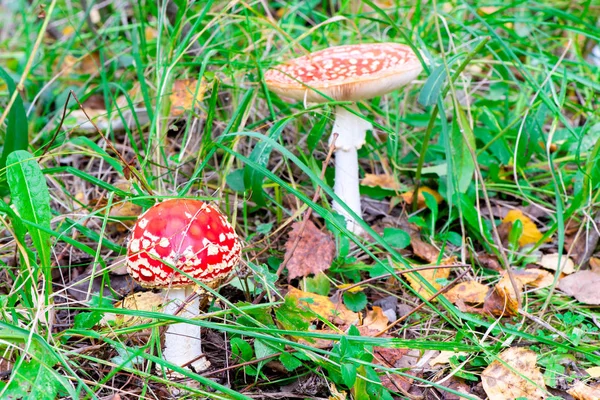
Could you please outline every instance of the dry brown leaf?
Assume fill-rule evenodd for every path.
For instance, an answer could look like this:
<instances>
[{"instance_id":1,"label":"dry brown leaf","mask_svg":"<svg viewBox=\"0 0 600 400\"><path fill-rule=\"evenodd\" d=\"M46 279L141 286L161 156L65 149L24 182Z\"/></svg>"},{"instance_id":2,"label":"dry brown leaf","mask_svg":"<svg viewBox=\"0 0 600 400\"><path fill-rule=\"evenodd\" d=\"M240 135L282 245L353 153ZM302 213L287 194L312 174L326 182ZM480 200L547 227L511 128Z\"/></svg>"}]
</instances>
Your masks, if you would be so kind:
<instances>
[{"instance_id":1,"label":"dry brown leaf","mask_svg":"<svg viewBox=\"0 0 600 400\"><path fill-rule=\"evenodd\" d=\"M140 215L142 211L142 207L133 203L129 202L121 202L113 205L109 213L110 217L122 218L123 217L135 217ZM113 228L119 233L124 233L128 232L131 227L136 223L136 219L128 219L116 221L112 221L109 223L111 228Z\"/></svg>"},{"instance_id":2,"label":"dry brown leaf","mask_svg":"<svg viewBox=\"0 0 600 400\"><path fill-rule=\"evenodd\" d=\"M440 253L438 249L434 246L428 243L421 240L417 234L411 236L411 240L410 244L413 250L413 253L418 257L430 263L437 263Z\"/></svg>"},{"instance_id":3,"label":"dry brown leaf","mask_svg":"<svg viewBox=\"0 0 600 400\"><path fill-rule=\"evenodd\" d=\"M513 276L517 281L524 285L528 285L539 288L549 287L553 282L554 276L547 271L541 269L529 268L531 269L519 270L512 270ZM505 270L502 274L502 280L506 280L510 283L510 278Z\"/></svg>"},{"instance_id":4,"label":"dry brown leaf","mask_svg":"<svg viewBox=\"0 0 600 400\"><path fill-rule=\"evenodd\" d=\"M388 327L389 321L388 317L384 314L381 307L374 306L372 310L368 310L363 320L362 326L358 328L364 336L364 334L360 328L365 328L369 331L377 333Z\"/></svg>"},{"instance_id":5,"label":"dry brown leaf","mask_svg":"<svg viewBox=\"0 0 600 400\"><path fill-rule=\"evenodd\" d=\"M444 295L450 302L455 303L460 299L467 303L473 303L478 304L483 303L490 289L489 287L473 280L470 281L462 282L453 287L444 294Z\"/></svg>"},{"instance_id":6,"label":"dry brown leaf","mask_svg":"<svg viewBox=\"0 0 600 400\"><path fill-rule=\"evenodd\" d=\"M571 395L575 400L596 400L600 399L600 386L591 387L587 385L580 381L577 381L574 386L566 392Z\"/></svg>"},{"instance_id":7,"label":"dry brown leaf","mask_svg":"<svg viewBox=\"0 0 600 400\"><path fill-rule=\"evenodd\" d=\"M365 174L365 177L361 181L361 185L365 186L374 187L380 187L386 189L394 190L399 191L401 187L397 180L393 176L386 174Z\"/></svg>"},{"instance_id":8,"label":"dry brown leaf","mask_svg":"<svg viewBox=\"0 0 600 400\"><path fill-rule=\"evenodd\" d=\"M560 260L560 272L568 275L574 273L575 264L570 258L565 255L561 255L554 253L556 254L549 254L543 255L537 263L544 268L551 270L556 271L559 264L559 258Z\"/></svg>"},{"instance_id":9,"label":"dry brown leaf","mask_svg":"<svg viewBox=\"0 0 600 400\"><path fill-rule=\"evenodd\" d=\"M482 381L483 387L490 400L496 400L515 399L519 397L523 397L531 400L536 399L546 399L545 386L543 376L536 364L536 353L528 349L521 347L514 347L503 351L498 357L512 368L510 368L498 360L492 362L482 373Z\"/></svg>"},{"instance_id":10,"label":"dry brown leaf","mask_svg":"<svg viewBox=\"0 0 600 400\"><path fill-rule=\"evenodd\" d=\"M163 296L159 294L148 291L146 292L137 292L129 295L114 304L114 308L120 308L129 310L150 311L156 311L160 310L163 304L164 300ZM130 315L106 313L101 323L106 324L110 321L114 321L117 326L129 326L149 323L153 321L148 318L144 318Z\"/></svg>"},{"instance_id":11,"label":"dry brown leaf","mask_svg":"<svg viewBox=\"0 0 600 400\"><path fill-rule=\"evenodd\" d=\"M523 231L521 236L519 239L519 245L524 246L528 244L535 244L542 238L543 234L539 230L535 224L529 217L525 216L521 210L514 209L509 211L502 221L502 225L507 225L513 223L517 220L520 220L523 226Z\"/></svg>"},{"instance_id":12,"label":"dry brown leaf","mask_svg":"<svg viewBox=\"0 0 600 400\"><path fill-rule=\"evenodd\" d=\"M339 303L334 303L330 298L316 294L302 291L291 286L288 286L288 292L286 297L290 297L296 300L298 305L306 307L311 310L316 314L323 317L337 325L344 325L357 324L359 320L359 314L353 312L346 308L345 304Z\"/></svg>"},{"instance_id":13,"label":"dry brown leaf","mask_svg":"<svg viewBox=\"0 0 600 400\"><path fill-rule=\"evenodd\" d=\"M425 197L422 193L427 193L433 196L438 205L443 199L441 195L436 191L430 188L422 185L419 189L417 199L417 208L421 209L426 207ZM402 199L409 205L412 205L413 202L414 190L409 190L411 191L406 192L401 195Z\"/></svg>"},{"instance_id":14,"label":"dry brown leaf","mask_svg":"<svg viewBox=\"0 0 600 400\"><path fill-rule=\"evenodd\" d=\"M600 305L600 290L597 289L600 287L600 274L588 270L584 270L575 273L564 278L559 281L558 288L568 295L573 297L582 303L590 305Z\"/></svg>"},{"instance_id":15,"label":"dry brown leaf","mask_svg":"<svg viewBox=\"0 0 600 400\"><path fill-rule=\"evenodd\" d=\"M596 367L592 367L585 369L585 370L588 375L593 378L600 378L600 366L594 366Z\"/></svg>"},{"instance_id":16,"label":"dry brown leaf","mask_svg":"<svg viewBox=\"0 0 600 400\"><path fill-rule=\"evenodd\" d=\"M435 290L433 292L422 284L415 272L411 273L408 273L404 275L409 282L412 288L416 290L419 294L428 299L432 297L435 293L435 292L441 290L441 285L435 280L442 279L446 279L449 277L450 269L448 268L437 269L423 270L418 272L427 282L431 284Z\"/></svg>"},{"instance_id":17,"label":"dry brown leaf","mask_svg":"<svg viewBox=\"0 0 600 400\"><path fill-rule=\"evenodd\" d=\"M474 399L478 399L480 398L470 393L471 387L462 379L455 376L451 376L448 380L445 379L440 383L444 386L448 388L464 394L467 396L465 397L455 394L448 391L444 391L441 393L443 400L453 400Z\"/></svg>"},{"instance_id":18,"label":"dry brown leaf","mask_svg":"<svg viewBox=\"0 0 600 400\"><path fill-rule=\"evenodd\" d=\"M519 301L522 291L522 283L516 278L516 282L518 294L516 294L512 284L508 276L505 276L498 282L490 294L484 301L484 311L495 316L513 316L518 314Z\"/></svg>"},{"instance_id":19,"label":"dry brown leaf","mask_svg":"<svg viewBox=\"0 0 600 400\"><path fill-rule=\"evenodd\" d=\"M374 363L390 368L400 368L404 367L406 363L403 359L408 353L408 349L398 348L390 348L376 347L373 349ZM413 380L409 378L396 374L387 374L379 376L383 386L393 391L405 393L410 389Z\"/></svg>"},{"instance_id":20,"label":"dry brown leaf","mask_svg":"<svg viewBox=\"0 0 600 400\"><path fill-rule=\"evenodd\" d=\"M595 273L600 274L600 259L595 257L591 257L589 261L590 270Z\"/></svg>"},{"instance_id":21,"label":"dry brown leaf","mask_svg":"<svg viewBox=\"0 0 600 400\"><path fill-rule=\"evenodd\" d=\"M170 115L175 117L183 115L187 111L191 110L199 105L198 103L202 102L207 85L204 80L201 81L198 88L198 79L183 79L179 80L174 80L172 92L169 97L171 104Z\"/></svg>"},{"instance_id":22,"label":"dry brown leaf","mask_svg":"<svg viewBox=\"0 0 600 400\"><path fill-rule=\"evenodd\" d=\"M297 245L294 250L294 245L303 223L301 222L295 222L292 226L292 230L289 234L289 238L285 245L286 249L285 258L289 260L287 266L289 280L298 277L303 277L321 272L326 270L330 267L335 255L335 243L329 234L321 232L309 219Z\"/></svg>"},{"instance_id":23,"label":"dry brown leaf","mask_svg":"<svg viewBox=\"0 0 600 400\"><path fill-rule=\"evenodd\" d=\"M476 256L477 260L482 267L485 268L497 271L499 271L503 270L503 269L499 262L497 257L495 255L491 255L486 253L481 253Z\"/></svg>"}]
</instances>

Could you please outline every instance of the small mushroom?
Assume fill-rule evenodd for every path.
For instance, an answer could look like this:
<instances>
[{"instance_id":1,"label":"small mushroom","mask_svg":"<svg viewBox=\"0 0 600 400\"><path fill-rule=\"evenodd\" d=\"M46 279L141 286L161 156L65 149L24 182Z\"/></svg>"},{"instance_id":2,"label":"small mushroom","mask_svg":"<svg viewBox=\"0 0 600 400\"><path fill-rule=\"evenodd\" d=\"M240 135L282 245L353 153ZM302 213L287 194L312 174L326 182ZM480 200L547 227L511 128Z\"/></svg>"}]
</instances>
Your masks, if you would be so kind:
<instances>
[{"instance_id":1,"label":"small mushroom","mask_svg":"<svg viewBox=\"0 0 600 400\"><path fill-rule=\"evenodd\" d=\"M156 204L139 217L135 225L128 245L127 268L132 277L143 286L153 288L162 288L165 296L165 313L175 314L178 309L183 308L178 315L187 318L193 318L199 315L199 298L185 305L185 301L194 291L195 283L191 278L210 285L226 277L237 264L240 258L241 245L233 228L222 213L214 207L199 200L173 199ZM176 323L169 326L165 335L165 347L163 355L166 360L178 366L190 365L198 372L205 370L211 365L203 355L201 348L200 326L183 323ZM190 276L184 275L174 270L173 266Z\"/></svg>"},{"instance_id":2,"label":"small mushroom","mask_svg":"<svg viewBox=\"0 0 600 400\"><path fill-rule=\"evenodd\" d=\"M264 78L269 89L282 96L310 102L324 102L329 100L354 102L380 96L398 89L415 79L422 70L422 66L414 52L408 46L394 43L376 43L333 47L294 59L266 71ZM349 107L336 106L333 133L338 135L335 145L335 193L358 217L362 218L360 200L357 150L364 144L367 130L373 129L371 124L355 114L358 110L355 104ZM362 233L360 226L344 208L334 201L333 208L345 217L349 229L356 233Z\"/></svg>"}]
</instances>

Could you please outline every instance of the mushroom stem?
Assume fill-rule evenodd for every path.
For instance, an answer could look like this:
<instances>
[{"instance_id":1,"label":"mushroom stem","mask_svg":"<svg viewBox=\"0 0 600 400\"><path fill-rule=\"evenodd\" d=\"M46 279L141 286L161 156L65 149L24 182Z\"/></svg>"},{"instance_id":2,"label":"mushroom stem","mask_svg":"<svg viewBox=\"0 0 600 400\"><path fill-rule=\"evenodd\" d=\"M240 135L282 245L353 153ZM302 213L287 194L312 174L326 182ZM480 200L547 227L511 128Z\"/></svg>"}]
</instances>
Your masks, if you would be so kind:
<instances>
[{"instance_id":1,"label":"mushroom stem","mask_svg":"<svg viewBox=\"0 0 600 400\"><path fill-rule=\"evenodd\" d=\"M163 352L164 359L175 365L180 366L186 365L191 362L189 366L193 367L196 372L207 370L211 363L202 355L201 342L201 332L199 326L185 323L174 323L169 326L165 334L165 348ZM179 308L194 291L193 286L185 286L183 287L173 287L165 290L166 294L166 305L163 312L174 315ZM198 316L199 312L199 297L197 296L193 300L186 304L184 308L176 315L190 319Z\"/></svg>"},{"instance_id":2,"label":"mushroom stem","mask_svg":"<svg viewBox=\"0 0 600 400\"><path fill-rule=\"evenodd\" d=\"M359 171L357 150L364 144L367 130L372 129L372 124L359 117L342 107L337 106L335 111L336 115L334 123L333 132L330 142L337 136L335 140L335 179L334 190L339 199L344 203L360 218L362 218L361 205L359 187ZM344 216L348 229L357 234L364 232L359 224L338 202L334 201L333 206L334 210ZM358 108L353 104L350 108L358 112Z\"/></svg>"}]
</instances>

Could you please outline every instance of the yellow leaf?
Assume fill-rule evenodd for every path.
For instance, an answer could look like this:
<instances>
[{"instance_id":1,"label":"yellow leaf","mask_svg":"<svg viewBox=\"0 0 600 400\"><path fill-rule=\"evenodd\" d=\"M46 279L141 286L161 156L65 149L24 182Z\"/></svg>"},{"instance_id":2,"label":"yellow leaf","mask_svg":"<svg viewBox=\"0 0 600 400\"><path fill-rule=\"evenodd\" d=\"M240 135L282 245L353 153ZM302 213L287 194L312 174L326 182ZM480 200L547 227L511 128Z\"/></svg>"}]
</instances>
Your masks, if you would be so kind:
<instances>
[{"instance_id":1,"label":"yellow leaf","mask_svg":"<svg viewBox=\"0 0 600 400\"><path fill-rule=\"evenodd\" d=\"M117 309L121 308L122 309L146 311L157 311L161 309L164 299L162 295L148 291L149 292L139 292L128 295L120 301L116 302L113 306ZM152 319L139 317L132 315L128 315L107 313L103 319L102 323L107 325L108 321L114 321L119 326L129 326L150 323Z\"/></svg>"},{"instance_id":2,"label":"yellow leaf","mask_svg":"<svg viewBox=\"0 0 600 400\"><path fill-rule=\"evenodd\" d=\"M515 210L510 210L504 218L502 223L513 223L518 220L520 220L523 226L523 231L521 236L519 239L519 245L524 246L528 244L535 244L542 238L543 234L539 230L533 221L528 217L523 214L522 211L514 209Z\"/></svg>"},{"instance_id":3,"label":"yellow leaf","mask_svg":"<svg viewBox=\"0 0 600 400\"><path fill-rule=\"evenodd\" d=\"M440 194L436 191L430 188L422 185L419 189L417 199L417 205L419 209L427 207L426 206L424 193L427 193L433 196L437 204L440 204L443 199ZM402 199L409 205L413 203L414 190L406 192L401 195Z\"/></svg>"},{"instance_id":4,"label":"yellow leaf","mask_svg":"<svg viewBox=\"0 0 600 400\"><path fill-rule=\"evenodd\" d=\"M466 355L468 354L464 352L442 351L441 351L439 355L429 361L429 366L434 367L437 365L444 365L449 364L450 360L453 356L457 356L457 357Z\"/></svg>"},{"instance_id":5,"label":"yellow leaf","mask_svg":"<svg viewBox=\"0 0 600 400\"><path fill-rule=\"evenodd\" d=\"M355 284L339 284L341 285L337 285L337 288L341 290L343 290L349 287L353 286L352 288L347 290L349 292L354 293L363 291L365 289L361 286L355 286L353 285Z\"/></svg>"},{"instance_id":6,"label":"yellow leaf","mask_svg":"<svg viewBox=\"0 0 600 400\"><path fill-rule=\"evenodd\" d=\"M566 255L552 254L547 254L542 256L540 260L536 263L544 268L556 271L559 264L559 258L560 260L560 272L568 275L574 272L575 265L571 258L567 257Z\"/></svg>"},{"instance_id":7,"label":"yellow leaf","mask_svg":"<svg viewBox=\"0 0 600 400\"><path fill-rule=\"evenodd\" d=\"M335 303L327 297L312 293L302 291L291 286L288 286L289 291L286 296L295 299L300 306L303 306L308 308L318 315L323 317L332 322L339 325L344 324L356 324L359 320L359 315L347 309L345 305L341 303Z\"/></svg>"},{"instance_id":8,"label":"yellow leaf","mask_svg":"<svg viewBox=\"0 0 600 400\"><path fill-rule=\"evenodd\" d=\"M585 369L586 373L587 373L593 378L600 378L600 366L594 366L596 367L592 367Z\"/></svg>"},{"instance_id":9,"label":"yellow leaf","mask_svg":"<svg viewBox=\"0 0 600 400\"><path fill-rule=\"evenodd\" d=\"M365 177L361 180L361 185L365 186L376 187L380 187L386 189L394 190L398 191L401 187L397 180L393 176L386 174L365 174Z\"/></svg>"},{"instance_id":10,"label":"yellow leaf","mask_svg":"<svg viewBox=\"0 0 600 400\"><path fill-rule=\"evenodd\" d=\"M514 347L504 351L497 357L505 363L495 360L482 373L482 381L483 387L490 400L496 400L515 399L521 397L529 399L542 399L546 398L545 387L543 376L536 364L536 353L526 348L520 347Z\"/></svg>"},{"instance_id":11,"label":"yellow leaf","mask_svg":"<svg viewBox=\"0 0 600 400\"><path fill-rule=\"evenodd\" d=\"M383 312L382 308L374 306L372 310L367 311L366 315L364 318L362 326L370 331L377 332L377 333L386 329L389 323L390 322L388 318ZM363 333L363 330L360 331Z\"/></svg>"},{"instance_id":12,"label":"yellow leaf","mask_svg":"<svg viewBox=\"0 0 600 400\"><path fill-rule=\"evenodd\" d=\"M471 303L480 304L484 302L490 288L476 281L470 281L462 282L453 287L443 295L451 302L456 303L459 299L467 303Z\"/></svg>"},{"instance_id":13,"label":"yellow leaf","mask_svg":"<svg viewBox=\"0 0 600 400\"><path fill-rule=\"evenodd\" d=\"M183 79L174 81L171 95L169 97L171 103L170 114L172 116L181 116L186 112L198 106L198 104L203 100L206 89L206 84L203 78L198 87L198 80L194 79Z\"/></svg>"},{"instance_id":14,"label":"yellow leaf","mask_svg":"<svg viewBox=\"0 0 600 400\"><path fill-rule=\"evenodd\" d=\"M435 280L442 279L446 279L449 277L450 269L448 268L443 268L439 269L434 269L422 270L418 272L437 292L442 286ZM421 295L426 298L430 298L436 293L433 292L422 284L415 272L405 274L405 275L411 286L414 289Z\"/></svg>"},{"instance_id":15,"label":"yellow leaf","mask_svg":"<svg viewBox=\"0 0 600 400\"><path fill-rule=\"evenodd\" d=\"M567 393L571 395L575 400L596 400L600 399L600 386L594 386L596 387L589 386L578 380L571 389L567 390Z\"/></svg>"}]
</instances>

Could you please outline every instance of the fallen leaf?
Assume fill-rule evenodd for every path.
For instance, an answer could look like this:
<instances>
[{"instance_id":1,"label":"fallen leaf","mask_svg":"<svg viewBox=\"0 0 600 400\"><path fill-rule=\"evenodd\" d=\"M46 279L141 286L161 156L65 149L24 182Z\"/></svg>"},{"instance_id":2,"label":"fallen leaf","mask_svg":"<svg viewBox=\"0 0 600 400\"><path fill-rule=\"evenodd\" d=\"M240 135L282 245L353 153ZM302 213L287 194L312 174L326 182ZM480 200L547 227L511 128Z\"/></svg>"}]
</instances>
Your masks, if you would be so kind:
<instances>
[{"instance_id":1,"label":"fallen leaf","mask_svg":"<svg viewBox=\"0 0 600 400\"><path fill-rule=\"evenodd\" d=\"M513 276L519 282L524 285L528 285L539 288L544 288L550 286L554 280L554 276L548 272L544 270L540 269L530 268L531 269L519 270L512 270ZM502 279L510 282L510 278L505 270L502 274Z\"/></svg>"},{"instance_id":2,"label":"fallen leaf","mask_svg":"<svg viewBox=\"0 0 600 400\"><path fill-rule=\"evenodd\" d=\"M560 260L560 272L568 275L574 272L575 265L573 261L568 257L564 255L554 254L546 254L541 257L537 264L547 269L551 270L556 271L559 265L559 258Z\"/></svg>"},{"instance_id":3,"label":"fallen leaf","mask_svg":"<svg viewBox=\"0 0 600 400\"><path fill-rule=\"evenodd\" d=\"M430 188L425 186L421 186L418 191L417 202L417 206L419 210L426 207L425 197L423 193L427 193L433 196L437 204L440 204L443 199L441 195L436 191ZM402 199L409 205L412 205L413 201L414 193L414 189L406 192L401 195Z\"/></svg>"},{"instance_id":4,"label":"fallen leaf","mask_svg":"<svg viewBox=\"0 0 600 400\"><path fill-rule=\"evenodd\" d=\"M287 266L289 280L298 277L304 277L313 274L315 275L330 268L335 255L335 243L329 234L321 232L309 219L306 223L305 228L295 249L293 248L303 223L301 222L295 222L292 226L292 230L289 234L289 238L285 245L286 249L285 258L289 260Z\"/></svg>"},{"instance_id":5,"label":"fallen leaf","mask_svg":"<svg viewBox=\"0 0 600 400\"><path fill-rule=\"evenodd\" d=\"M580 271L566 277L559 281L558 288L568 295L573 297L582 303L590 305L600 305L600 290L597 289L600 287L600 274L587 270Z\"/></svg>"},{"instance_id":6,"label":"fallen leaf","mask_svg":"<svg viewBox=\"0 0 600 400\"><path fill-rule=\"evenodd\" d=\"M298 343L310 346L315 348L324 349L331 348L334 344L334 340L330 339L327 339L311 337L309 338L298 338ZM329 329L310 329L309 332L319 334L331 334L340 335L340 332Z\"/></svg>"},{"instance_id":7,"label":"fallen leaf","mask_svg":"<svg viewBox=\"0 0 600 400\"><path fill-rule=\"evenodd\" d=\"M364 332L360 328L364 328L370 331L377 333L385 329L388 325L390 321L384 313L381 307L374 306L372 310L367 311L362 324L359 328L363 336L369 336L364 334Z\"/></svg>"},{"instance_id":8,"label":"fallen leaf","mask_svg":"<svg viewBox=\"0 0 600 400\"><path fill-rule=\"evenodd\" d=\"M514 347L504 351L497 357L505 363L495 360L482 373L482 381L483 387L490 400L496 400L515 399L521 397L529 399L546 399L545 386L543 376L536 364L536 353L528 349L521 347ZM509 368L504 363L508 364Z\"/></svg>"},{"instance_id":9,"label":"fallen leaf","mask_svg":"<svg viewBox=\"0 0 600 400\"><path fill-rule=\"evenodd\" d=\"M129 295L114 304L114 308L119 309L146 311L157 311L161 309L165 298L159 294L148 291L146 292L137 292ZM118 326L130 326L144 324L152 322L151 318L136 317L138 316L113 313L106 313L102 320L102 325L107 325L109 321L113 321Z\"/></svg>"},{"instance_id":10,"label":"fallen leaf","mask_svg":"<svg viewBox=\"0 0 600 400\"><path fill-rule=\"evenodd\" d=\"M594 366L596 367L592 367L585 369L585 370L588 375L593 378L600 378L600 366Z\"/></svg>"},{"instance_id":11,"label":"fallen leaf","mask_svg":"<svg viewBox=\"0 0 600 400\"><path fill-rule=\"evenodd\" d=\"M589 261L590 270L595 273L600 274L600 259L595 257L591 257Z\"/></svg>"},{"instance_id":12,"label":"fallen leaf","mask_svg":"<svg viewBox=\"0 0 600 400\"><path fill-rule=\"evenodd\" d=\"M445 387L466 395L467 397L460 396L456 394L452 393L448 391L442 391L442 396L443 400L453 400L474 399L479 399L478 397L470 393L471 388L464 380L455 376L451 376L447 381L445 378L441 384Z\"/></svg>"},{"instance_id":13,"label":"fallen leaf","mask_svg":"<svg viewBox=\"0 0 600 400\"><path fill-rule=\"evenodd\" d=\"M411 235L411 240L410 244L413 250L413 253L418 257L430 263L437 263L440 253L438 249L434 246L428 243L421 240L417 234Z\"/></svg>"},{"instance_id":14,"label":"fallen leaf","mask_svg":"<svg viewBox=\"0 0 600 400\"><path fill-rule=\"evenodd\" d=\"M175 117L183 115L187 111L191 110L199 105L198 103L202 102L207 85L203 79L198 86L198 79L183 79L174 81L172 91L169 97L171 105L170 111L170 115Z\"/></svg>"},{"instance_id":15,"label":"fallen leaf","mask_svg":"<svg viewBox=\"0 0 600 400\"><path fill-rule=\"evenodd\" d=\"M365 177L361 180L361 185L365 186L376 187L380 187L386 189L394 190L399 191L401 187L397 180L393 176L386 174L365 174Z\"/></svg>"},{"instance_id":16,"label":"fallen leaf","mask_svg":"<svg viewBox=\"0 0 600 400\"><path fill-rule=\"evenodd\" d=\"M409 282L412 288L416 290L419 294L428 299L432 297L435 293L435 292L440 290L442 286L435 280L442 279L446 279L449 277L450 269L448 268L442 268L438 269L434 269L422 270L418 272L427 282L431 284L435 290L433 292L422 284L415 272L405 274L405 276Z\"/></svg>"},{"instance_id":17,"label":"fallen leaf","mask_svg":"<svg viewBox=\"0 0 600 400\"><path fill-rule=\"evenodd\" d=\"M502 271L503 269L499 262L497 257L496 256L485 253L481 253L477 255L477 259L480 265L484 268L485 268L497 271Z\"/></svg>"},{"instance_id":18,"label":"fallen leaf","mask_svg":"<svg viewBox=\"0 0 600 400\"><path fill-rule=\"evenodd\" d=\"M405 363L403 359L408 353L408 349L398 348L390 348L376 347L373 349L374 363L390 368L403 368ZM390 390L398 392L407 393L410 388L411 388L413 380L404 376L397 374L385 374L380 376L380 379L383 386Z\"/></svg>"},{"instance_id":19,"label":"fallen leaf","mask_svg":"<svg viewBox=\"0 0 600 400\"><path fill-rule=\"evenodd\" d=\"M330 389L330 393L329 400L346 400L347 398L347 393L343 391L338 391L334 383L329 383Z\"/></svg>"},{"instance_id":20,"label":"fallen leaf","mask_svg":"<svg viewBox=\"0 0 600 400\"><path fill-rule=\"evenodd\" d=\"M429 361L429 365L432 367L439 365L445 365L449 364L451 358L455 356L458 356L456 357L467 355L467 353L463 352L444 351L440 351L440 354L438 355L434 358Z\"/></svg>"},{"instance_id":21,"label":"fallen leaf","mask_svg":"<svg viewBox=\"0 0 600 400\"><path fill-rule=\"evenodd\" d=\"M600 388L598 385L594 387L589 386L580 381L577 381L574 386L566 392L571 395L575 400L596 400L600 399Z\"/></svg>"},{"instance_id":22,"label":"fallen leaf","mask_svg":"<svg viewBox=\"0 0 600 400\"><path fill-rule=\"evenodd\" d=\"M306 307L311 310L316 314L314 319L317 319L317 315L321 316L335 324L342 325L358 324L359 319L359 314L353 312L346 308L342 302L334 303L330 298L312 293L302 291L291 286L288 286L288 292L286 296L295 299L298 303L298 305Z\"/></svg>"},{"instance_id":23,"label":"fallen leaf","mask_svg":"<svg viewBox=\"0 0 600 400\"><path fill-rule=\"evenodd\" d=\"M497 317L506 316L513 316L518 314L519 301L522 291L522 285L520 281L516 279L517 290L518 294L517 295L507 274L496 285L490 294L485 300L483 310L487 313Z\"/></svg>"},{"instance_id":24,"label":"fallen leaf","mask_svg":"<svg viewBox=\"0 0 600 400\"><path fill-rule=\"evenodd\" d=\"M523 226L523 231L521 236L519 239L519 245L524 246L528 244L535 244L542 238L543 234L539 230L533 221L528 217L524 215L522 211L515 209L509 211L502 221L502 225L506 224L507 225L513 223L517 220L520 220Z\"/></svg>"},{"instance_id":25,"label":"fallen leaf","mask_svg":"<svg viewBox=\"0 0 600 400\"><path fill-rule=\"evenodd\" d=\"M471 281L462 282L456 285L446 292L444 295L450 302L455 303L460 299L468 303L474 303L476 304L483 303L490 289L489 287L476 281L471 280Z\"/></svg>"}]
</instances>

